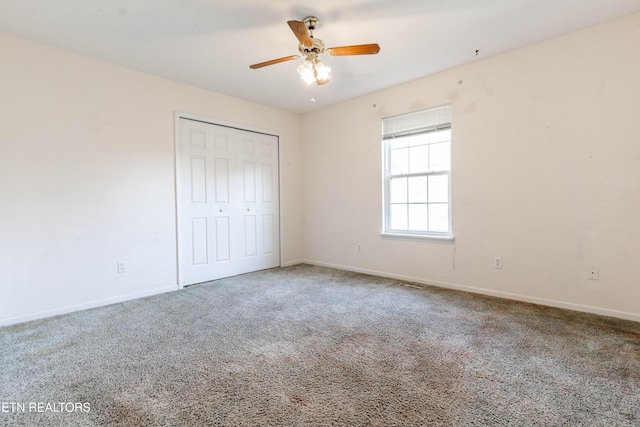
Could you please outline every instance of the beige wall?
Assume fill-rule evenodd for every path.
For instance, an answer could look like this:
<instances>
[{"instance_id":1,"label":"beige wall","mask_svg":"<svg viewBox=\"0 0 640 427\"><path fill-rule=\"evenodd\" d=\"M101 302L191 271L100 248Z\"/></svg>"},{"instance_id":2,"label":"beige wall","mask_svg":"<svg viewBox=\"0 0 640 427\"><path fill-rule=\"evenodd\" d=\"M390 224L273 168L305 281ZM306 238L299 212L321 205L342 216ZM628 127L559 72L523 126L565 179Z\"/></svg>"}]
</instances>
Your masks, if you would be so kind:
<instances>
[{"instance_id":1,"label":"beige wall","mask_svg":"<svg viewBox=\"0 0 640 427\"><path fill-rule=\"evenodd\" d=\"M424 78L304 116L304 226L305 258L310 262L470 290L640 320L640 279L636 268L640 257L640 112L640 16L632 16ZM380 119L384 117L448 103L452 106L453 146L452 187L454 244L383 239L380 235L382 214ZM600 267L600 281L587 280L588 268L594 264ZM503 256L504 269L493 269L493 257ZM358 243L362 244L362 253L355 251Z\"/></svg>"},{"instance_id":2,"label":"beige wall","mask_svg":"<svg viewBox=\"0 0 640 427\"><path fill-rule=\"evenodd\" d=\"M283 263L297 262L302 256L301 211L300 120L299 116L169 81L0 33L0 93L2 97L0 104L0 271L0 325L177 288L174 170L174 111L180 111L250 128L271 131L280 135ZM127 260L129 272L116 274L117 260Z\"/></svg>"}]
</instances>

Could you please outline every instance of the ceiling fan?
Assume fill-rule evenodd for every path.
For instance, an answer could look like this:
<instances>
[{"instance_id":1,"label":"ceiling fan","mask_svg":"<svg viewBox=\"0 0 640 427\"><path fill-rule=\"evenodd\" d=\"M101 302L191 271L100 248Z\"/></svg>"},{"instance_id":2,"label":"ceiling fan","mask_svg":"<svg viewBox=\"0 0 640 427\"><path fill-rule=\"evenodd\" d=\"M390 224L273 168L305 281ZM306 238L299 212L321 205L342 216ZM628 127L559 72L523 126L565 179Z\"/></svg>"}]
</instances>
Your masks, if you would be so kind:
<instances>
[{"instance_id":1,"label":"ceiling fan","mask_svg":"<svg viewBox=\"0 0 640 427\"><path fill-rule=\"evenodd\" d=\"M314 16L309 16L300 21L291 20L287 22L300 44L298 49L300 53L299 55L293 55L259 63L250 65L250 69L256 69L304 57L306 59L296 69L306 84L310 84L314 83L321 85L328 83L330 68L322 63L318 57L323 54L334 56L344 56L377 54L380 49L379 44L368 44L325 48L323 41L313 36L313 32L317 27L319 23L319 19Z\"/></svg>"}]
</instances>

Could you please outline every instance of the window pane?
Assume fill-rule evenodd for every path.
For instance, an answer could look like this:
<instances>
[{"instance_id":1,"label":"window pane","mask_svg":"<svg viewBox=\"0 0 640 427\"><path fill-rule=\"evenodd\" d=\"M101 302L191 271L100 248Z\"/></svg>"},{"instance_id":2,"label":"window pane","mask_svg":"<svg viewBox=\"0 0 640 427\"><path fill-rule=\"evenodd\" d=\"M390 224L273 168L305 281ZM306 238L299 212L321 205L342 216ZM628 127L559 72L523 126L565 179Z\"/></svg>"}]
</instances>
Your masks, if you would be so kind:
<instances>
[{"instance_id":1,"label":"window pane","mask_svg":"<svg viewBox=\"0 0 640 427\"><path fill-rule=\"evenodd\" d=\"M390 206L390 225L391 229L401 230L405 230L408 228L407 213L407 204L394 204Z\"/></svg>"},{"instance_id":2,"label":"window pane","mask_svg":"<svg viewBox=\"0 0 640 427\"><path fill-rule=\"evenodd\" d=\"M448 210L448 204L429 204L428 212L429 218L429 231L447 232L449 231Z\"/></svg>"},{"instance_id":3,"label":"window pane","mask_svg":"<svg viewBox=\"0 0 640 427\"><path fill-rule=\"evenodd\" d=\"M409 149L405 148L390 150L391 161L390 164L390 172L392 175L399 174L404 174L408 173L408 150Z\"/></svg>"},{"instance_id":4,"label":"window pane","mask_svg":"<svg viewBox=\"0 0 640 427\"><path fill-rule=\"evenodd\" d=\"M412 203L425 203L428 201L427 196L427 176L421 176L419 177L413 177L409 178L408 188L409 202Z\"/></svg>"},{"instance_id":5,"label":"window pane","mask_svg":"<svg viewBox=\"0 0 640 427\"><path fill-rule=\"evenodd\" d=\"M415 173L428 172L429 168L429 145L422 145L409 148L409 152L410 160L409 158L410 165L409 169L410 173Z\"/></svg>"},{"instance_id":6,"label":"window pane","mask_svg":"<svg viewBox=\"0 0 640 427\"><path fill-rule=\"evenodd\" d=\"M407 178L394 178L390 180L390 185L389 189L390 193L389 198L390 203L407 203Z\"/></svg>"},{"instance_id":7,"label":"window pane","mask_svg":"<svg viewBox=\"0 0 640 427\"><path fill-rule=\"evenodd\" d=\"M437 202L448 202L449 195L449 191L448 186L449 179L448 175L432 175L428 177L428 200L430 203Z\"/></svg>"},{"instance_id":8,"label":"window pane","mask_svg":"<svg viewBox=\"0 0 640 427\"><path fill-rule=\"evenodd\" d=\"M440 143L434 144L429 145L429 171L441 171L450 169L450 145L449 141L444 143Z\"/></svg>"},{"instance_id":9,"label":"window pane","mask_svg":"<svg viewBox=\"0 0 640 427\"><path fill-rule=\"evenodd\" d=\"M409 229L416 231L429 231L428 210L428 204L413 204L409 206Z\"/></svg>"},{"instance_id":10,"label":"window pane","mask_svg":"<svg viewBox=\"0 0 640 427\"><path fill-rule=\"evenodd\" d=\"M409 146L424 145L428 144L429 142L429 135L425 133L423 134L412 135L409 140Z\"/></svg>"},{"instance_id":11,"label":"window pane","mask_svg":"<svg viewBox=\"0 0 640 427\"><path fill-rule=\"evenodd\" d=\"M388 140L388 143L391 149L404 148L408 146L408 141L410 140L406 137L398 137L400 138L395 138Z\"/></svg>"},{"instance_id":12,"label":"window pane","mask_svg":"<svg viewBox=\"0 0 640 427\"><path fill-rule=\"evenodd\" d=\"M444 129L446 130L442 130L434 132L429 133L429 142L432 143L450 141L451 137L450 135L451 133L451 129Z\"/></svg>"}]
</instances>

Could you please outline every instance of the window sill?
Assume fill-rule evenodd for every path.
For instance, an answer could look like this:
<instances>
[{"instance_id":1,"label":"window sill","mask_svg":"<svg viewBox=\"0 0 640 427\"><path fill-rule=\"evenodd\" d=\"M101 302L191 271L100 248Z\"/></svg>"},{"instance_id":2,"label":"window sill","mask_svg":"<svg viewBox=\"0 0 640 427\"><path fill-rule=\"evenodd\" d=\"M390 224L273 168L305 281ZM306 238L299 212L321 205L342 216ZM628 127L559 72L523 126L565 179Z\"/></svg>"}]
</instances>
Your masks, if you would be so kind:
<instances>
[{"instance_id":1,"label":"window sill","mask_svg":"<svg viewBox=\"0 0 640 427\"><path fill-rule=\"evenodd\" d=\"M411 240L431 242L440 243L454 243L454 235L425 235L413 234L391 233L384 232L380 234L382 238L394 239L403 240Z\"/></svg>"}]
</instances>

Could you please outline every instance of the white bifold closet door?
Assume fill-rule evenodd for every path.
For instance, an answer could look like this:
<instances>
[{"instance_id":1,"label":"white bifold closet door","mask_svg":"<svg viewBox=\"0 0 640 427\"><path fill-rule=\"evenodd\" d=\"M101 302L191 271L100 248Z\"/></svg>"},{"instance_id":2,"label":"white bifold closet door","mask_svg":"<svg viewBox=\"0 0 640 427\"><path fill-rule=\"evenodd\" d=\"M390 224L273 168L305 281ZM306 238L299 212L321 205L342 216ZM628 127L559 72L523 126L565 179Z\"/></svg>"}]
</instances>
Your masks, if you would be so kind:
<instances>
[{"instance_id":1,"label":"white bifold closet door","mask_svg":"<svg viewBox=\"0 0 640 427\"><path fill-rule=\"evenodd\" d=\"M178 260L179 284L183 286L273 267L280 266L279 223L278 140L276 136L226 127L180 117L177 178L178 210Z\"/></svg>"}]
</instances>

